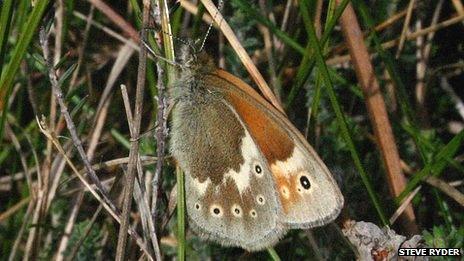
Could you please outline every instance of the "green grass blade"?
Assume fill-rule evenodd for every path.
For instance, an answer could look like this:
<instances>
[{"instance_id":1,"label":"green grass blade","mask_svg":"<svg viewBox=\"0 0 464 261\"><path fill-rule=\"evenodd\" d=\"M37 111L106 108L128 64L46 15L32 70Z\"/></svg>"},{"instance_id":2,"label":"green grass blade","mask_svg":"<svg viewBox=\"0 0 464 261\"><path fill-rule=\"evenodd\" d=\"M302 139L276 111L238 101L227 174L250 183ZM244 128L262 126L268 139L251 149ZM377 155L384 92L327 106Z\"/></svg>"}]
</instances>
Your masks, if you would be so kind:
<instances>
[{"instance_id":1,"label":"green grass blade","mask_svg":"<svg viewBox=\"0 0 464 261\"><path fill-rule=\"evenodd\" d=\"M183 261L185 260L185 196L184 179L184 175L181 169L179 167L176 169L177 187L177 228L178 250L178 257L177 255L178 260Z\"/></svg>"},{"instance_id":2,"label":"green grass blade","mask_svg":"<svg viewBox=\"0 0 464 261\"><path fill-rule=\"evenodd\" d=\"M267 249L267 251L269 254L269 255L272 259L272 260L276 261L280 261L281 260L279 256L275 250L275 249L271 247Z\"/></svg>"},{"instance_id":3,"label":"green grass blade","mask_svg":"<svg viewBox=\"0 0 464 261\"><path fill-rule=\"evenodd\" d=\"M463 130L458 134L446 145L438 152L433 161L429 162L423 169L413 176L413 177L408 183L406 187L402 193L397 197L397 202L401 202L404 198L407 195L426 177L431 174L437 176L441 174L443 170L447 165L447 158L451 158L457 151L460 147L464 139L464 130Z\"/></svg>"},{"instance_id":4,"label":"green grass blade","mask_svg":"<svg viewBox=\"0 0 464 261\"><path fill-rule=\"evenodd\" d=\"M296 80L286 100L285 107L290 107L292 103L298 94L304 84L308 78L315 64L314 56L311 45L309 42L305 50L304 55L299 67L296 77ZM332 32L339 18L350 1L351 0L343 0L337 7L333 15L327 24L323 34L320 41L322 47L327 43ZM308 12L307 10L303 10L300 7L300 11L304 12ZM306 24L309 21L305 21ZM304 17L306 15L301 15Z\"/></svg>"},{"instance_id":5,"label":"green grass blade","mask_svg":"<svg viewBox=\"0 0 464 261\"><path fill-rule=\"evenodd\" d=\"M333 108L336 115L337 121L341 130L341 133L349 149L356 168L359 172L362 180L372 202L383 225L388 225L388 221L385 216L367 175L363 167L360 159L353 142L343 114L335 93L328 69L325 63L319 42L317 38L313 24L311 22L306 26L309 30L309 40L314 49L314 54L317 66L321 74Z\"/></svg>"},{"instance_id":6,"label":"green grass blade","mask_svg":"<svg viewBox=\"0 0 464 261\"><path fill-rule=\"evenodd\" d=\"M42 16L49 1L50 0L38 0L32 11L29 16L27 22L27 26L23 26L24 30L20 35L19 41L15 44L15 48L11 59L5 70L5 73L2 72L1 76L0 85L0 97L4 99L4 108L0 108L2 111L2 116L0 122L0 141L3 136L3 131L4 123L6 119L7 110L7 106L6 106L11 88L12 88L14 80L22 59L25 54L35 32L35 31L41 20Z\"/></svg>"},{"instance_id":7,"label":"green grass blade","mask_svg":"<svg viewBox=\"0 0 464 261\"><path fill-rule=\"evenodd\" d=\"M248 1L242 0L234 0L234 3L237 3L239 8L250 18L256 20L260 23L269 28L270 31L280 39L284 43L299 53L304 54L306 50L300 44L295 41L287 34L278 28L274 23L269 20L253 7Z\"/></svg>"},{"instance_id":8,"label":"green grass blade","mask_svg":"<svg viewBox=\"0 0 464 261\"><path fill-rule=\"evenodd\" d=\"M12 4L13 0L6 0L3 4L1 9L0 18L0 72L4 71L3 70L3 66L5 54L5 49L7 44L10 25L12 18Z\"/></svg>"}]
</instances>

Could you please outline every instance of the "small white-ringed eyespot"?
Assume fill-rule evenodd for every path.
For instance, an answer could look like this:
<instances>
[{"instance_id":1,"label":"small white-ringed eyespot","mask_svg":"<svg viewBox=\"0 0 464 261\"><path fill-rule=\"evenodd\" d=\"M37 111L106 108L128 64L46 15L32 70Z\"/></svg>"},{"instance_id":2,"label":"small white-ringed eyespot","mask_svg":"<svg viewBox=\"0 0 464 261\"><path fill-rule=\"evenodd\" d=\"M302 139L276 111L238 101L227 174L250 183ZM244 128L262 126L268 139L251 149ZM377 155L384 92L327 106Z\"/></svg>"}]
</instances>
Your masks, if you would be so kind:
<instances>
[{"instance_id":1,"label":"small white-ringed eyespot","mask_svg":"<svg viewBox=\"0 0 464 261\"><path fill-rule=\"evenodd\" d=\"M231 208L231 210L232 214L236 217L242 217L242 210L240 206L236 204L234 204Z\"/></svg>"},{"instance_id":2,"label":"small white-ringed eyespot","mask_svg":"<svg viewBox=\"0 0 464 261\"><path fill-rule=\"evenodd\" d=\"M265 200L264 196L262 196L261 194L257 196L256 199L256 200L259 205L263 205L265 204Z\"/></svg>"},{"instance_id":3,"label":"small white-ringed eyespot","mask_svg":"<svg viewBox=\"0 0 464 261\"><path fill-rule=\"evenodd\" d=\"M257 217L257 213L255 209L251 209L249 213L252 218L256 218Z\"/></svg>"},{"instance_id":4,"label":"small white-ringed eyespot","mask_svg":"<svg viewBox=\"0 0 464 261\"><path fill-rule=\"evenodd\" d=\"M263 175L263 169L261 165L257 163L255 163L254 166L254 172L258 177L259 175L259 177Z\"/></svg>"},{"instance_id":5,"label":"small white-ringed eyespot","mask_svg":"<svg viewBox=\"0 0 464 261\"><path fill-rule=\"evenodd\" d=\"M211 204L210 211L211 215L215 217L222 217L223 214L222 207L221 207L217 205L213 204L212 206Z\"/></svg>"},{"instance_id":6,"label":"small white-ringed eyespot","mask_svg":"<svg viewBox=\"0 0 464 261\"><path fill-rule=\"evenodd\" d=\"M200 210L201 209L201 205L199 203L195 203L195 208L196 210Z\"/></svg>"}]
</instances>

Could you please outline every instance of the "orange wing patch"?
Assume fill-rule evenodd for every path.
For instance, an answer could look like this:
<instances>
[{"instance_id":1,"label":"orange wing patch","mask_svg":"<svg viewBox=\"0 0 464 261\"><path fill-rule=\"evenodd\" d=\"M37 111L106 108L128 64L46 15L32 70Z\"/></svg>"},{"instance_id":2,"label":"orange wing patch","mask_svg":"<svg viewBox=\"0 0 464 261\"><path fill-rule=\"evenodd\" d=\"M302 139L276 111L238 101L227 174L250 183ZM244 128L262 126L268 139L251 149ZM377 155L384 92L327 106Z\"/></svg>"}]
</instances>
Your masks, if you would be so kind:
<instances>
[{"instance_id":1,"label":"orange wing patch","mask_svg":"<svg viewBox=\"0 0 464 261\"><path fill-rule=\"evenodd\" d=\"M297 185L296 180L292 178L288 178L288 175L282 170L278 167L274 165L271 168L277 188L278 188L279 196L283 209L284 213L288 213L290 209L296 202L300 200L300 194L294 192L297 190Z\"/></svg>"},{"instance_id":2,"label":"orange wing patch","mask_svg":"<svg viewBox=\"0 0 464 261\"><path fill-rule=\"evenodd\" d=\"M268 161L269 165L271 165L277 161L284 161L290 157L294 149L294 143L288 136L288 134L284 131L275 123L267 117L264 113L253 106L245 100L235 95L231 95L227 97L229 102L233 105L234 108L248 127L249 131L255 140Z\"/></svg>"}]
</instances>

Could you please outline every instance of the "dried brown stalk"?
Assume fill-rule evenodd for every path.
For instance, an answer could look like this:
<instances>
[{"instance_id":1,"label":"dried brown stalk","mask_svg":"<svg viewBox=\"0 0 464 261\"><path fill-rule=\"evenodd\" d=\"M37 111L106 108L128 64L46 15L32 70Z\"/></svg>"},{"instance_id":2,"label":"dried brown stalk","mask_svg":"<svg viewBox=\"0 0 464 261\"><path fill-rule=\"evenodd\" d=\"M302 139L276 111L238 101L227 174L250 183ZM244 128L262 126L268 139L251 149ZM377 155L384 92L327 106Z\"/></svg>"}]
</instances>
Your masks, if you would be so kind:
<instances>
[{"instance_id":1,"label":"dried brown stalk","mask_svg":"<svg viewBox=\"0 0 464 261\"><path fill-rule=\"evenodd\" d=\"M427 109L426 106L426 83L425 81L428 63L433 39L436 31L432 31L425 37L421 36L421 37L416 38L416 43L417 47L416 54L417 57L416 74L417 81L416 86L416 100L418 108L420 118L423 126L428 128L430 124L429 122ZM441 12L444 0L440 0L437 4L432 19L431 26L435 26L439 19L440 12ZM416 25L417 29L420 30L422 26L422 20L417 20Z\"/></svg>"},{"instance_id":2,"label":"dried brown stalk","mask_svg":"<svg viewBox=\"0 0 464 261\"><path fill-rule=\"evenodd\" d=\"M394 137L392 131L386 108L372 64L370 60L368 51L363 39L362 32L351 4L348 4L340 19L340 22L345 40L347 44L361 88L363 92L371 121L386 171L389 186L392 196L397 196L405 189L406 180L401 170L400 160ZM406 210L404 216L407 223L405 227L409 232L413 233L417 232L417 226L415 222L415 216L411 205Z\"/></svg>"},{"instance_id":3,"label":"dried brown stalk","mask_svg":"<svg viewBox=\"0 0 464 261\"><path fill-rule=\"evenodd\" d=\"M109 6L105 3L99 0L88 0L88 1L104 14L116 25L122 30L128 34L131 39L137 43L141 40L140 39L138 32L133 28L131 24L126 21L123 17L116 12Z\"/></svg>"},{"instance_id":4,"label":"dried brown stalk","mask_svg":"<svg viewBox=\"0 0 464 261\"><path fill-rule=\"evenodd\" d=\"M129 155L129 162L127 168L125 187L123 197L122 215L121 224L118 237L118 242L115 260L121 261L125 259L127 239L127 231L129 227L129 219L132 202L138 157L139 145L138 137L140 132L145 84L147 51L144 47L143 43L147 38L147 34L146 30L141 30L141 35L139 59L138 71L134 113L134 119L131 128L131 145ZM145 28L148 24L150 16L149 17L150 9L150 0L143 0L143 9L142 28Z\"/></svg>"},{"instance_id":5,"label":"dried brown stalk","mask_svg":"<svg viewBox=\"0 0 464 261\"><path fill-rule=\"evenodd\" d=\"M408 33L408 29L411 21L412 13L415 4L415 0L410 0L407 10L406 17L403 26L401 34L399 40L398 48L396 54L396 58L398 58L401 53L402 50Z\"/></svg>"},{"instance_id":6,"label":"dried brown stalk","mask_svg":"<svg viewBox=\"0 0 464 261\"><path fill-rule=\"evenodd\" d=\"M461 0L452 0L452 3L454 7L459 15L464 15L464 8L463 4Z\"/></svg>"}]
</instances>

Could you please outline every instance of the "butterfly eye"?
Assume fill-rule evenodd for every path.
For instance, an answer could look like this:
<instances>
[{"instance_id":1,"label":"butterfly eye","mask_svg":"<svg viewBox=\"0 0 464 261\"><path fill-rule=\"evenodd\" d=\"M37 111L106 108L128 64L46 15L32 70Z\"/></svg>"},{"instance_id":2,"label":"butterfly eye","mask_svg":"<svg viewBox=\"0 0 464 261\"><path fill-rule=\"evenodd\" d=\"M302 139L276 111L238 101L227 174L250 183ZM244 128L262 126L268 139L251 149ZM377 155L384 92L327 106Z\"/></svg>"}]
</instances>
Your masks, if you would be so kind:
<instances>
[{"instance_id":1,"label":"butterfly eye","mask_svg":"<svg viewBox=\"0 0 464 261\"><path fill-rule=\"evenodd\" d=\"M302 187L306 190L309 190L311 186L311 184L309 180L306 176L301 176L300 179L300 183Z\"/></svg>"},{"instance_id":2,"label":"butterfly eye","mask_svg":"<svg viewBox=\"0 0 464 261\"><path fill-rule=\"evenodd\" d=\"M258 195L256 198L257 203L260 205L264 205L265 203L265 199L262 195Z\"/></svg>"},{"instance_id":3,"label":"butterfly eye","mask_svg":"<svg viewBox=\"0 0 464 261\"><path fill-rule=\"evenodd\" d=\"M262 172L262 169L260 165L255 165L255 171L259 176Z\"/></svg>"}]
</instances>

